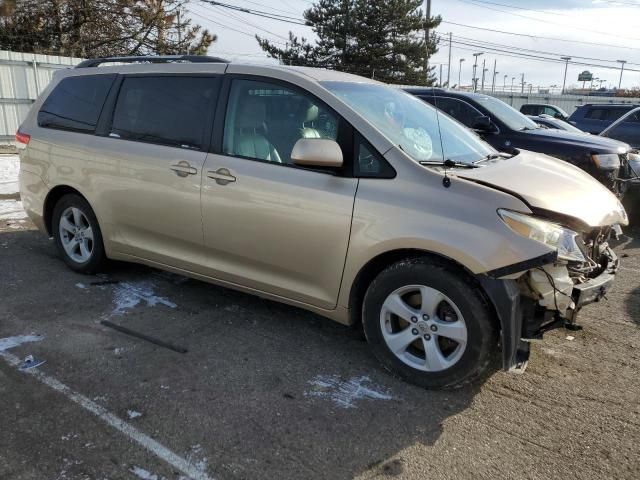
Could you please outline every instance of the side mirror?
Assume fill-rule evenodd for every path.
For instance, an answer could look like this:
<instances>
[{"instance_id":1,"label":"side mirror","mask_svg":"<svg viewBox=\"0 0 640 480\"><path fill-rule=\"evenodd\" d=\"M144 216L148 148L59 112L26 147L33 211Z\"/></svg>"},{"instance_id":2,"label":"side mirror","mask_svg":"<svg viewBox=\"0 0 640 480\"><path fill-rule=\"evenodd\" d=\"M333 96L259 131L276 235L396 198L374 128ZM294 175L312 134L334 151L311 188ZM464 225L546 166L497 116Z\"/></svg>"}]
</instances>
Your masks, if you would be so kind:
<instances>
[{"instance_id":1,"label":"side mirror","mask_svg":"<svg viewBox=\"0 0 640 480\"><path fill-rule=\"evenodd\" d=\"M491 121L490 117L484 115L476 117L473 123L472 128L477 131L484 133L488 133L496 131Z\"/></svg>"},{"instance_id":2,"label":"side mirror","mask_svg":"<svg viewBox=\"0 0 640 480\"><path fill-rule=\"evenodd\" d=\"M338 143L331 139L309 138L301 138L295 144L291 153L291 158L295 165L317 167L341 167L343 164L343 156L342 151Z\"/></svg>"}]
</instances>

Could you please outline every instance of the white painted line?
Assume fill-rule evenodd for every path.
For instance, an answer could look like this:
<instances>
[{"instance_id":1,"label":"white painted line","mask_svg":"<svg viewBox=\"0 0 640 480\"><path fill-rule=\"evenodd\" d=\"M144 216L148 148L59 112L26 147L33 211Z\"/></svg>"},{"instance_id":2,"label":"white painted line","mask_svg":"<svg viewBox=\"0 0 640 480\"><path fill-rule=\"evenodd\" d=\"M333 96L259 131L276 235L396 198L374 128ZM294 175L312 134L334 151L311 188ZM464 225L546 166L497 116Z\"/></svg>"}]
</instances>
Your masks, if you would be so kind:
<instances>
[{"instance_id":1,"label":"white painted line","mask_svg":"<svg viewBox=\"0 0 640 480\"><path fill-rule=\"evenodd\" d=\"M24 371L25 374L32 375L42 383L59 392L69 399L95 415L113 428L124 434L133 441L146 449L188 477L193 480L213 480L207 473L150 437L83 395L74 391L69 387L55 379L36 369ZM15 367L19 366L21 362L19 358L5 351L0 350L0 355L6 362Z\"/></svg>"}]
</instances>

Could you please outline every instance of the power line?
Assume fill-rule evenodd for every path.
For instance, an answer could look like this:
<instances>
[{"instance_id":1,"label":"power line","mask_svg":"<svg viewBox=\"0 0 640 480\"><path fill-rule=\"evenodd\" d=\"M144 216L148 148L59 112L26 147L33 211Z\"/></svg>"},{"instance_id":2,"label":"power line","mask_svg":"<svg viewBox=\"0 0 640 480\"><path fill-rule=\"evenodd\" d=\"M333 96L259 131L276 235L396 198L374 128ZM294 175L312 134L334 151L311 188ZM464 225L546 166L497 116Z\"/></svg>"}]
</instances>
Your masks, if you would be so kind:
<instances>
[{"instance_id":1,"label":"power line","mask_svg":"<svg viewBox=\"0 0 640 480\"><path fill-rule=\"evenodd\" d=\"M492 42L480 41L479 48L483 45L502 47L525 52L534 53L538 53L547 55L551 55L559 57L566 56L570 56L574 58L578 58L584 60L590 60L594 61L615 63L618 61L591 57L586 57L569 53L561 53L538 50L519 47ZM469 41L478 42L478 40L474 38L466 37L460 35L456 35L456 38ZM629 62L628 65L635 65L640 66L640 63L635 63Z\"/></svg>"},{"instance_id":2,"label":"power line","mask_svg":"<svg viewBox=\"0 0 640 480\"><path fill-rule=\"evenodd\" d=\"M624 39L640 41L640 38L636 37L629 37L621 35L617 35L613 33L567 25L563 23L552 22L552 21L529 16L507 11L478 3L479 0L457 0L457 1L478 7L487 9L535 21L561 26L566 28L570 28L595 34L605 35L611 37L615 37Z\"/></svg>"},{"instance_id":3,"label":"power line","mask_svg":"<svg viewBox=\"0 0 640 480\"><path fill-rule=\"evenodd\" d=\"M473 47L472 49L457 47L466 50L478 51L480 49L487 51L499 53L504 56L519 58L556 63L565 63L564 61L558 58L547 57L539 55L515 52L495 47L490 47L483 43L477 43L465 42L454 40L453 43L457 45L463 45L467 47ZM568 62L573 65L588 66L598 68L616 70L620 68L612 65L602 65L590 63L571 61L573 62ZM640 72L640 69L626 69L629 71Z\"/></svg>"},{"instance_id":4,"label":"power line","mask_svg":"<svg viewBox=\"0 0 640 480\"><path fill-rule=\"evenodd\" d=\"M567 17L573 17L567 14L556 12L544 11L527 8L519 6L512 5L501 3L484 0L470 0L476 3L482 3L500 6L511 8L519 10L528 11L550 15L553 15Z\"/></svg>"},{"instance_id":5,"label":"power line","mask_svg":"<svg viewBox=\"0 0 640 480\"><path fill-rule=\"evenodd\" d=\"M226 12L216 6L214 6L200 0L199 2L201 6L211 11L230 19L234 19L239 22L241 22L243 26L248 25L267 33L273 36L281 39L286 41L288 38L273 32L253 23L230 12Z\"/></svg>"},{"instance_id":6,"label":"power line","mask_svg":"<svg viewBox=\"0 0 640 480\"><path fill-rule=\"evenodd\" d=\"M258 10L253 9L249 9L215 1L213 0L201 0L204 2L217 6L253 15L262 17L287 23L305 26L307 24L303 22L298 18L291 17Z\"/></svg>"},{"instance_id":7,"label":"power line","mask_svg":"<svg viewBox=\"0 0 640 480\"><path fill-rule=\"evenodd\" d=\"M635 47L624 46L609 44L583 41L577 40L565 39L557 37L550 37L538 35L526 34L499 30L488 28L474 26L455 22L442 20L441 23L463 27L477 30L488 31L490 32L515 36L524 37L531 39L541 39L565 42L595 46L634 50L634 51L639 50Z\"/></svg>"}]
</instances>

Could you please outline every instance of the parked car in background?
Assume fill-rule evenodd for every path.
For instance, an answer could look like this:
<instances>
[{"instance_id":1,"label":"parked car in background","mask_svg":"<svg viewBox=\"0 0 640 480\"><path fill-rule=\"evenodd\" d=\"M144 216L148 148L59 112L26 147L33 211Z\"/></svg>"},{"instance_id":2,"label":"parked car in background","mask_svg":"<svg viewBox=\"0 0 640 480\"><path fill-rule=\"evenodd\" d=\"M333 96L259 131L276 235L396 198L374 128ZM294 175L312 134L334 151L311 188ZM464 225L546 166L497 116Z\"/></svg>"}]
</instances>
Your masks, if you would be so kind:
<instances>
[{"instance_id":1,"label":"parked car in background","mask_svg":"<svg viewBox=\"0 0 640 480\"><path fill-rule=\"evenodd\" d=\"M587 133L582 131L574 126L563 120L558 119L546 114L542 114L537 116L531 115L527 115L531 120L544 127L551 129L562 130L571 132L576 133Z\"/></svg>"},{"instance_id":2,"label":"parked car in background","mask_svg":"<svg viewBox=\"0 0 640 480\"><path fill-rule=\"evenodd\" d=\"M331 70L271 65L228 64L204 57L178 56L86 60L73 69L58 70L15 135L20 149L20 190L25 210L39 229L52 237L64 262L76 272L95 272L107 258L142 263L304 308L348 325L361 322L372 351L387 369L418 385L433 388L460 386L486 377L501 351L503 368L523 370L528 357L530 339L538 338L552 325L575 324L580 308L603 297L614 280L619 261L607 242L611 233L627 222L625 210L614 195L582 170L548 156L523 151L501 154L461 124L407 93L372 80Z\"/></svg>"},{"instance_id":3,"label":"parked car in background","mask_svg":"<svg viewBox=\"0 0 640 480\"><path fill-rule=\"evenodd\" d=\"M640 105L626 104L586 104L578 107L571 115L568 120L571 124L583 131L594 134L598 134L604 130L609 125L626 113Z\"/></svg>"},{"instance_id":4,"label":"parked car in background","mask_svg":"<svg viewBox=\"0 0 640 480\"><path fill-rule=\"evenodd\" d=\"M640 107L635 108L630 110L615 121L602 131L599 135L603 137L610 138L628 143L633 148L640 151Z\"/></svg>"},{"instance_id":5,"label":"parked car in background","mask_svg":"<svg viewBox=\"0 0 640 480\"><path fill-rule=\"evenodd\" d=\"M499 99L483 94L440 89L408 87L406 91L435 106L468 127L473 129L497 150L509 153L515 153L522 149L546 154L573 164L591 174L619 196L625 192L625 183L619 179L628 177L627 153L631 150L629 145L618 141L592 135L543 128L523 114Z\"/></svg>"},{"instance_id":6,"label":"parked car in background","mask_svg":"<svg viewBox=\"0 0 640 480\"><path fill-rule=\"evenodd\" d=\"M569 118L569 114L559 107L554 105L546 104L525 104L520 107L520 112L526 115L548 115L554 118L561 120L566 120Z\"/></svg>"}]
</instances>

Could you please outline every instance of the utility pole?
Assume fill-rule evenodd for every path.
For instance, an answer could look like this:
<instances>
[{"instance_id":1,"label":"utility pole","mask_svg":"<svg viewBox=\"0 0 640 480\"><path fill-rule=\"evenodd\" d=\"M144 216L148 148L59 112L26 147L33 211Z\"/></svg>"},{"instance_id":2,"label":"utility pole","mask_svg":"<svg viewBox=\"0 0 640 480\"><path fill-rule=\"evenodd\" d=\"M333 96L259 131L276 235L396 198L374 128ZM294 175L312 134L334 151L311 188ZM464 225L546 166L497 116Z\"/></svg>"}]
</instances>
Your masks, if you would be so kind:
<instances>
[{"instance_id":1,"label":"utility pole","mask_svg":"<svg viewBox=\"0 0 640 480\"><path fill-rule=\"evenodd\" d=\"M567 75L568 65L569 60L571 60L571 57L565 56L560 58L563 60L565 60L565 67L563 83L562 92L560 93L564 94L565 93L566 79Z\"/></svg>"},{"instance_id":2,"label":"utility pole","mask_svg":"<svg viewBox=\"0 0 640 480\"><path fill-rule=\"evenodd\" d=\"M522 73L521 76L521 93L524 93L524 84L525 86L524 77L524 73Z\"/></svg>"},{"instance_id":3,"label":"utility pole","mask_svg":"<svg viewBox=\"0 0 640 480\"><path fill-rule=\"evenodd\" d=\"M511 87L510 92L513 93L514 89L514 81L516 77L514 75L511 80Z\"/></svg>"},{"instance_id":4,"label":"utility pole","mask_svg":"<svg viewBox=\"0 0 640 480\"><path fill-rule=\"evenodd\" d=\"M477 66L478 56L482 56L484 52L478 52L476 53L472 53L475 58L473 68L472 85L473 83L473 92L477 92L477 78L476 74L477 70Z\"/></svg>"},{"instance_id":5,"label":"utility pole","mask_svg":"<svg viewBox=\"0 0 640 480\"><path fill-rule=\"evenodd\" d=\"M459 74L458 89L461 89L461 75L462 63L466 60L463 58L461 58L459 62Z\"/></svg>"},{"instance_id":6,"label":"utility pole","mask_svg":"<svg viewBox=\"0 0 640 480\"><path fill-rule=\"evenodd\" d=\"M481 90L482 91L484 91L485 78L485 74L487 70L485 67L486 59L483 59L483 63L482 65L483 69L482 73Z\"/></svg>"},{"instance_id":7,"label":"utility pole","mask_svg":"<svg viewBox=\"0 0 640 480\"><path fill-rule=\"evenodd\" d=\"M439 86L442 87L443 85L442 70L443 72L442 66L444 65L440 64L439 67Z\"/></svg>"},{"instance_id":8,"label":"utility pole","mask_svg":"<svg viewBox=\"0 0 640 480\"><path fill-rule=\"evenodd\" d=\"M503 91L506 91L506 80L508 76L506 73L503 77Z\"/></svg>"},{"instance_id":9,"label":"utility pole","mask_svg":"<svg viewBox=\"0 0 640 480\"><path fill-rule=\"evenodd\" d=\"M621 87L621 83L624 70L625 63L627 63L627 61L625 60L617 60L617 62L621 64L621 69L619 83L618 89L622 88Z\"/></svg>"},{"instance_id":10,"label":"utility pole","mask_svg":"<svg viewBox=\"0 0 640 480\"><path fill-rule=\"evenodd\" d=\"M491 88L492 94L495 90L495 86L496 74L500 72L495 71L497 70L496 69L497 59L494 59L493 73L492 86Z\"/></svg>"},{"instance_id":11,"label":"utility pole","mask_svg":"<svg viewBox=\"0 0 640 480\"><path fill-rule=\"evenodd\" d=\"M425 31L425 37L426 57L425 68L426 78L428 81L429 71L429 58L430 54L429 49L429 41L430 29L429 27L431 7L431 0L426 0L426 8Z\"/></svg>"},{"instance_id":12,"label":"utility pole","mask_svg":"<svg viewBox=\"0 0 640 480\"><path fill-rule=\"evenodd\" d=\"M178 9L177 12L177 27L178 45L179 53L182 53L181 42L181 32L180 13L180 9Z\"/></svg>"},{"instance_id":13,"label":"utility pole","mask_svg":"<svg viewBox=\"0 0 640 480\"><path fill-rule=\"evenodd\" d=\"M450 88L451 84L450 83L451 63L452 47L452 32L449 32L449 57L448 62L449 60L447 71L447 88Z\"/></svg>"}]
</instances>

